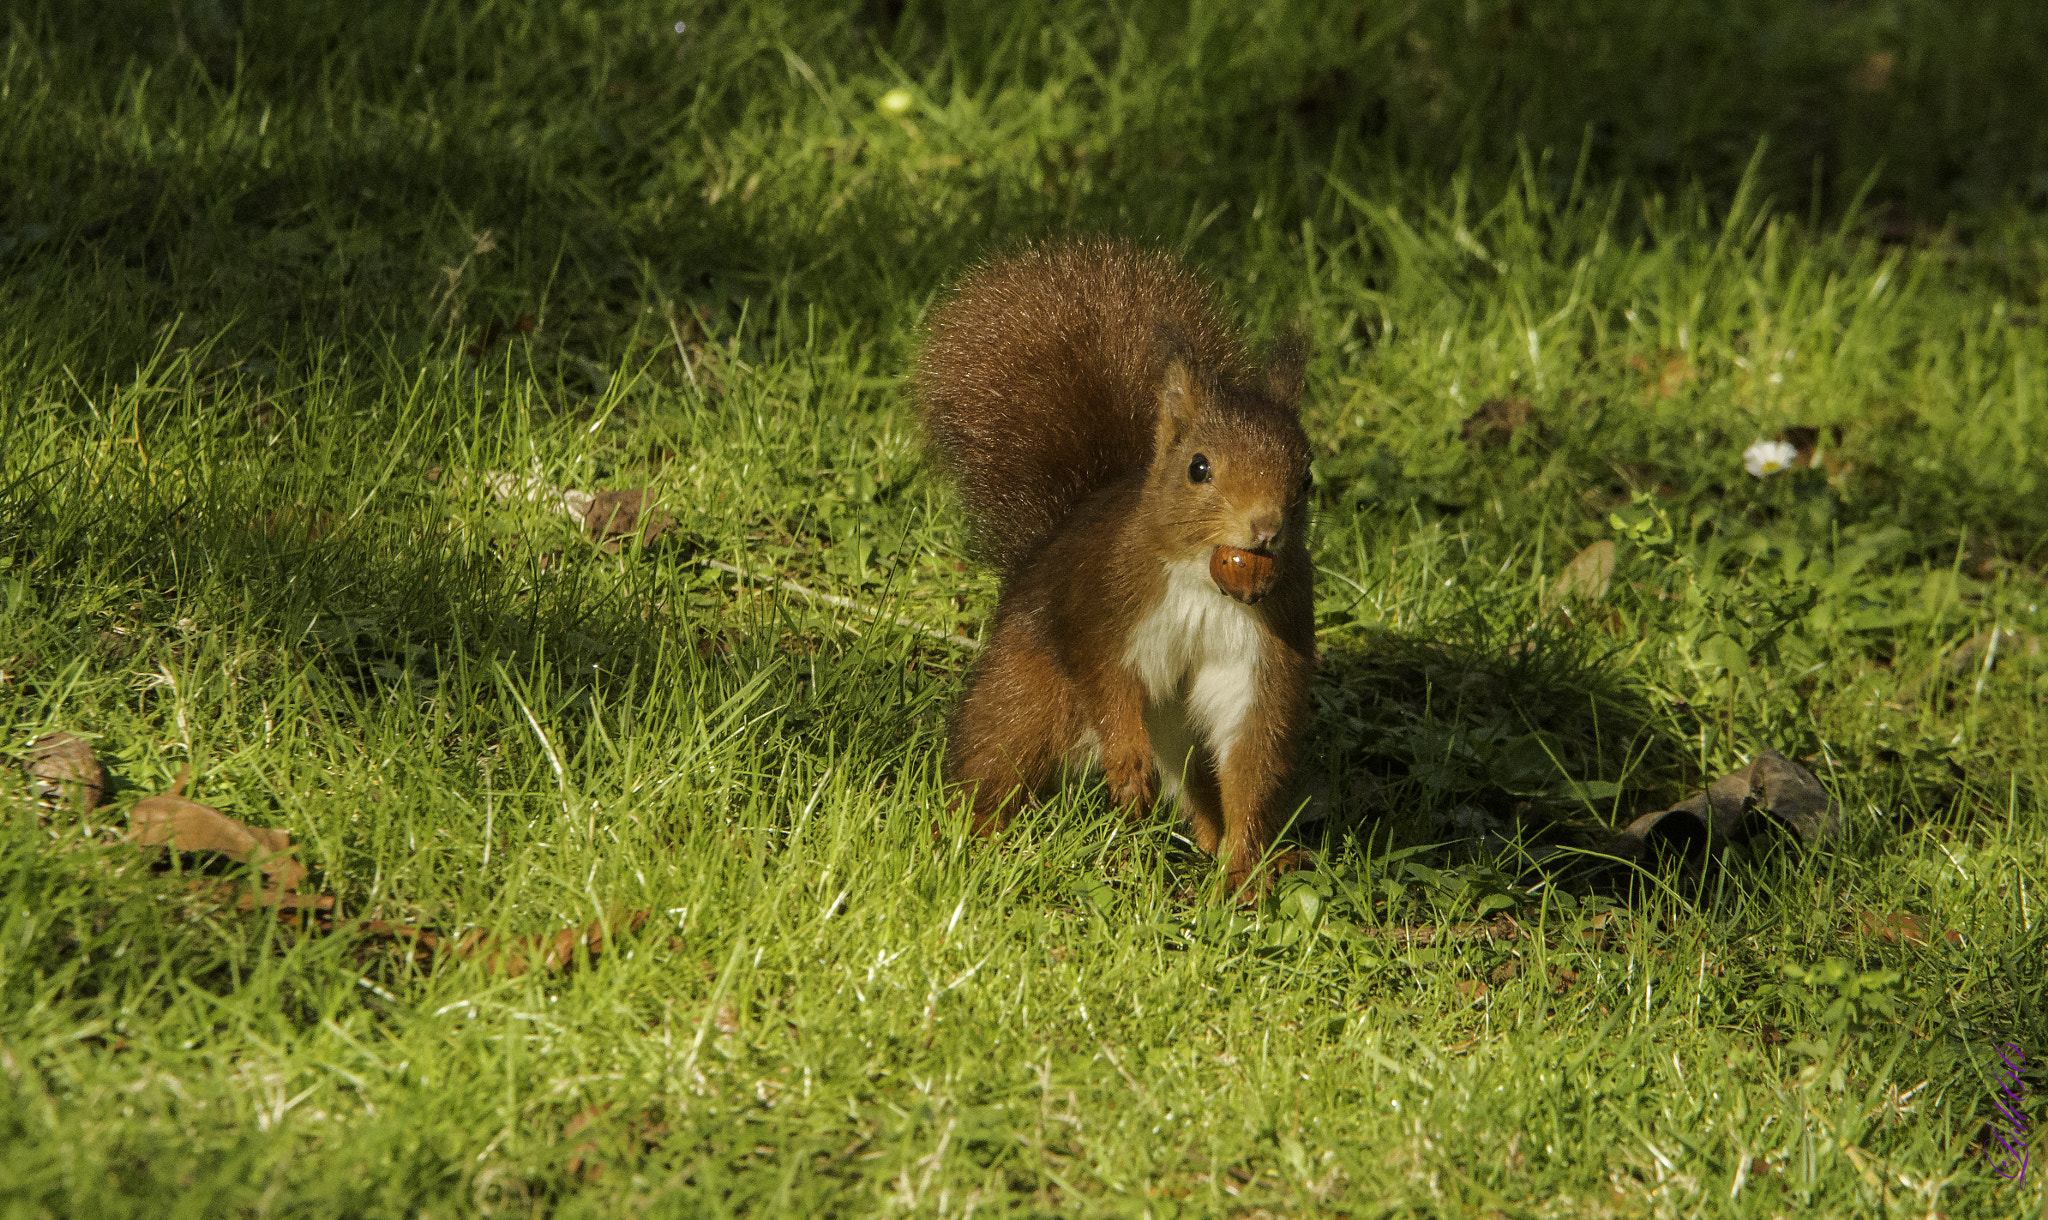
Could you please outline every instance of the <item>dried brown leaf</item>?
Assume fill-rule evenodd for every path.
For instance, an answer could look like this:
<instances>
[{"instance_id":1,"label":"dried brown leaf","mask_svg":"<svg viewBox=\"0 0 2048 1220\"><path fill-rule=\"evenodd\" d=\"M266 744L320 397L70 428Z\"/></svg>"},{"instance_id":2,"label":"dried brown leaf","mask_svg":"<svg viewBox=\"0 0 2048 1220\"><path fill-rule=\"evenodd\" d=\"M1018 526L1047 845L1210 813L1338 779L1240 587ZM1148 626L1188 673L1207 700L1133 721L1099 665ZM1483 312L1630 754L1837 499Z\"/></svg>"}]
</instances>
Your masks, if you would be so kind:
<instances>
[{"instance_id":1,"label":"dried brown leaf","mask_svg":"<svg viewBox=\"0 0 2048 1220\"><path fill-rule=\"evenodd\" d=\"M332 895L285 890L273 885L266 885L254 892L234 882L201 879L191 882L188 888L196 897L232 904L246 912L261 907L293 911L310 911L330 915L336 908L336 900Z\"/></svg>"},{"instance_id":2,"label":"dried brown leaf","mask_svg":"<svg viewBox=\"0 0 2048 1220\"><path fill-rule=\"evenodd\" d=\"M1895 53L1889 50L1879 50L1872 53L1849 74L1849 82L1852 88L1860 92L1874 94L1886 91L1890 85L1896 61Z\"/></svg>"},{"instance_id":3,"label":"dried brown leaf","mask_svg":"<svg viewBox=\"0 0 2048 1220\"><path fill-rule=\"evenodd\" d=\"M1611 539L1597 541L1583 549L1565 566L1554 583L1545 591L1543 602L1546 609L1553 608L1573 599L1591 603L1602 599L1610 588L1616 563L1616 545Z\"/></svg>"},{"instance_id":4,"label":"dried brown leaf","mask_svg":"<svg viewBox=\"0 0 2048 1220\"><path fill-rule=\"evenodd\" d=\"M573 1138L605 1114L611 1107L611 1103L607 1102L590 1106L573 1117L565 1126L563 1133L564 1138Z\"/></svg>"},{"instance_id":5,"label":"dried brown leaf","mask_svg":"<svg viewBox=\"0 0 2048 1220\"><path fill-rule=\"evenodd\" d=\"M1494 449L1506 444L1513 434L1533 418L1535 408L1531 400L1520 398L1498 398L1484 401L1476 412L1462 422L1460 438L1484 449Z\"/></svg>"},{"instance_id":6,"label":"dried brown leaf","mask_svg":"<svg viewBox=\"0 0 2048 1220\"><path fill-rule=\"evenodd\" d=\"M244 863L254 863L262 872L271 890L296 890L306 874L305 866L292 858L288 833L280 830L250 826L220 813L214 808L169 792L141 800L132 811L128 841L139 846L160 846L183 852L216 851Z\"/></svg>"},{"instance_id":7,"label":"dried brown leaf","mask_svg":"<svg viewBox=\"0 0 2048 1220\"><path fill-rule=\"evenodd\" d=\"M1792 425L1778 431L1777 439L1794 447L1795 453L1792 466L1802 468L1811 466L1819 443L1820 428L1803 425Z\"/></svg>"},{"instance_id":8,"label":"dried brown leaf","mask_svg":"<svg viewBox=\"0 0 2048 1220\"><path fill-rule=\"evenodd\" d=\"M360 926L370 935L411 942L422 959L440 953L464 960L479 960L489 970L517 978L533 969L553 971L573 967L578 949L593 960L608 948L610 939L639 930L651 915L645 908L614 915L608 937L604 920L582 927L571 927L552 934L544 933L501 940L476 929L456 939L423 928L372 920Z\"/></svg>"},{"instance_id":9,"label":"dried brown leaf","mask_svg":"<svg viewBox=\"0 0 2048 1220\"><path fill-rule=\"evenodd\" d=\"M637 536L642 546L649 546L662 537L676 531L676 521L672 514L658 507L655 497L643 489L615 489L597 492L592 497L584 519L589 535L611 551L617 551L625 538Z\"/></svg>"},{"instance_id":10,"label":"dried brown leaf","mask_svg":"<svg viewBox=\"0 0 2048 1220\"><path fill-rule=\"evenodd\" d=\"M303 539L306 543L319 542L334 529L335 515L332 511L301 506L289 506L272 511L262 517L258 524L258 532L267 539Z\"/></svg>"},{"instance_id":11,"label":"dried brown leaf","mask_svg":"<svg viewBox=\"0 0 2048 1220\"><path fill-rule=\"evenodd\" d=\"M1686 356L1680 353L1661 352L1655 364L1641 355L1631 357L1628 362L1632 368L1650 378L1646 395L1649 401L1677 397L1683 390L1686 383L1697 378L1697 369Z\"/></svg>"},{"instance_id":12,"label":"dried brown leaf","mask_svg":"<svg viewBox=\"0 0 2048 1220\"><path fill-rule=\"evenodd\" d=\"M87 743L71 734L61 732L42 736L32 743L22 762L33 791L40 797L65 805L78 812L88 812L103 803L109 784L108 774Z\"/></svg>"},{"instance_id":13,"label":"dried brown leaf","mask_svg":"<svg viewBox=\"0 0 2048 1220\"><path fill-rule=\"evenodd\" d=\"M1859 913L1859 926L1865 936L1894 943L1900 942L1923 947L1930 942L1924 921L1916 915L1901 913L1883 913L1872 910L1865 910Z\"/></svg>"},{"instance_id":14,"label":"dried brown leaf","mask_svg":"<svg viewBox=\"0 0 2048 1220\"><path fill-rule=\"evenodd\" d=\"M653 1113L645 1113L625 1123L624 1133L632 1145L642 1152L659 1144L668 1134L668 1126ZM594 1138L580 1141L573 1148L566 1166L569 1172L580 1176L587 1181L597 1181L605 1171L606 1165L597 1159L598 1141ZM573 1117L564 1127L563 1140L573 1139L603 1119L612 1108L612 1103L607 1102L590 1106Z\"/></svg>"}]
</instances>

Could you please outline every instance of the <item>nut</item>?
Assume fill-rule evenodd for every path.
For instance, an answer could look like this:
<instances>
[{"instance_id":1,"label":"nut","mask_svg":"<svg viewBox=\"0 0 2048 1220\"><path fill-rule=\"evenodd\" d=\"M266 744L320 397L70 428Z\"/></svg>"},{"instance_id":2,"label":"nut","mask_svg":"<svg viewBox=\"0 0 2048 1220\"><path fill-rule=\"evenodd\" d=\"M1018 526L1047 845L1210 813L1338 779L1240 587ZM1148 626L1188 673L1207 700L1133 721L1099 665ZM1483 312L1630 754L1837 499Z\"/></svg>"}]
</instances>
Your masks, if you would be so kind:
<instances>
[{"instance_id":1,"label":"nut","mask_svg":"<svg viewBox=\"0 0 2048 1220\"><path fill-rule=\"evenodd\" d=\"M1232 598L1247 604L1255 603L1271 591L1276 579L1276 566L1272 556L1228 546L1217 546L1212 554L1209 566L1210 573L1220 590Z\"/></svg>"}]
</instances>

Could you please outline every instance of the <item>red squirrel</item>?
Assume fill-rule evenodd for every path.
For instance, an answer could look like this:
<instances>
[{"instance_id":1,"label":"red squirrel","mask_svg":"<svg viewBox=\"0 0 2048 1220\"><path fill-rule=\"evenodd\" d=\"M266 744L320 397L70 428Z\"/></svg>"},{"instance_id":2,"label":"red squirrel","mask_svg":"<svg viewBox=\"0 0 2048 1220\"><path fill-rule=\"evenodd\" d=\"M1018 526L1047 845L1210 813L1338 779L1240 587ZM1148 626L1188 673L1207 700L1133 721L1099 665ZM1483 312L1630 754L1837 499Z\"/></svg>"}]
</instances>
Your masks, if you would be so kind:
<instances>
[{"instance_id":1,"label":"red squirrel","mask_svg":"<svg viewBox=\"0 0 2048 1220\"><path fill-rule=\"evenodd\" d=\"M1288 814L1285 802L1308 709L1314 659L1313 568L1306 545L1311 452L1298 413L1305 355L1297 341L1277 343L1263 372L1255 370L1203 284L1176 259L1117 241L1091 240L1038 247L976 268L935 314L916 375L925 429L965 500L976 545L1001 570L1001 594L984 653L950 722L944 772L983 835L1001 829L1022 803L1047 795L1065 773L1100 766L1114 800L1133 818L1177 794L1201 849L1223 856L1231 889L1248 900L1272 874L1258 872ZM1227 563L1256 569L1256 582L1225 576ZM1292 853L1272 861L1278 870L1300 862Z\"/></svg>"}]
</instances>

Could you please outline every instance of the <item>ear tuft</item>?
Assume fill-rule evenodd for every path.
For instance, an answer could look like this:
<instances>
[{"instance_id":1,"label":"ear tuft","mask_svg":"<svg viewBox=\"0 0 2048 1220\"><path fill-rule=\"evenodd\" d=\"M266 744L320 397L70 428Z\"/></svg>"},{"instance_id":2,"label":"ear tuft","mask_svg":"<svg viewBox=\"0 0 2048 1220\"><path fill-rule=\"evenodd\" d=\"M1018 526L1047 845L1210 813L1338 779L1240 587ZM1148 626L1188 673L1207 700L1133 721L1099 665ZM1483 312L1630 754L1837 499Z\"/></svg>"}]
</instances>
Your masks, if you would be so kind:
<instances>
[{"instance_id":1,"label":"ear tuft","mask_svg":"<svg viewBox=\"0 0 2048 1220\"><path fill-rule=\"evenodd\" d=\"M1177 358L1169 363L1163 375L1160 396L1162 408L1170 408L1179 413L1184 412L1192 397L1192 378L1186 364Z\"/></svg>"},{"instance_id":2,"label":"ear tuft","mask_svg":"<svg viewBox=\"0 0 2048 1220\"><path fill-rule=\"evenodd\" d=\"M1299 332L1289 331L1277 338L1268 349L1266 362L1265 387L1267 396L1277 403L1293 406L1297 403L1304 389L1305 367L1309 352L1306 340Z\"/></svg>"},{"instance_id":3,"label":"ear tuft","mask_svg":"<svg viewBox=\"0 0 2048 1220\"><path fill-rule=\"evenodd\" d=\"M1158 394L1157 439L1163 449L1174 446L1191 425L1195 409L1195 389L1192 376L1185 362L1177 357L1170 360L1165 369Z\"/></svg>"}]
</instances>

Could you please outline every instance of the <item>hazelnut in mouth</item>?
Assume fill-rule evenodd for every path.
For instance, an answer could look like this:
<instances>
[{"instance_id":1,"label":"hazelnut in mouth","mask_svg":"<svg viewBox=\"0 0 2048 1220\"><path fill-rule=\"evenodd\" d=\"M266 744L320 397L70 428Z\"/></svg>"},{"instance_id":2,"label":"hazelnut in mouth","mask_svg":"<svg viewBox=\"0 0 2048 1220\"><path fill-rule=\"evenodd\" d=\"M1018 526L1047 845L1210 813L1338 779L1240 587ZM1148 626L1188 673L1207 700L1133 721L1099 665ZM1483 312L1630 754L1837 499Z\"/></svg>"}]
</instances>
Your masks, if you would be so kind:
<instances>
[{"instance_id":1,"label":"hazelnut in mouth","mask_svg":"<svg viewBox=\"0 0 2048 1220\"><path fill-rule=\"evenodd\" d=\"M1210 574L1221 591L1240 602L1254 604L1270 592L1275 582L1276 566L1272 556L1228 546L1219 546L1213 550L1209 565Z\"/></svg>"}]
</instances>

